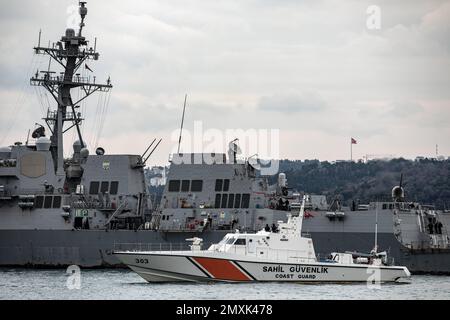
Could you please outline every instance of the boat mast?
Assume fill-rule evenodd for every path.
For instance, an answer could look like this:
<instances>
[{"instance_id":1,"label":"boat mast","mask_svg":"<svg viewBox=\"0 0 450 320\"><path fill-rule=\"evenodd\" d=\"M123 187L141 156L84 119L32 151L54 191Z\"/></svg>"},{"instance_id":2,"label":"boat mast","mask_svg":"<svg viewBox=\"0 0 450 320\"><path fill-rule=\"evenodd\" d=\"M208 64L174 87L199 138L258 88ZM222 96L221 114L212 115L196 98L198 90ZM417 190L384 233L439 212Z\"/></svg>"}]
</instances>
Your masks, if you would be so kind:
<instances>
[{"instance_id":1,"label":"boat mast","mask_svg":"<svg viewBox=\"0 0 450 320\"><path fill-rule=\"evenodd\" d=\"M378 201L376 202L375 215L376 219L375 224L375 238L374 253L376 254L378 249L377 242L377 236L378 220L378 203L379 205Z\"/></svg>"},{"instance_id":2,"label":"boat mast","mask_svg":"<svg viewBox=\"0 0 450 320\"><path fill-rule=\"evenodd\" d=\"M84 20L87 14L86 2L79 2L79 12L81 19L78 35L76 35L74 29L67 28L65 34L56 44L54 43L52 47L40 47L41 31L39 34L39 39L38 46L33 48L36 54L48 55L64 69L60 76L56 76L54 71L37 71L35 75L30 79L30 84L34 86L41 86L48 90L55 100L57 104L57 111L48 111L44 119L51 132L51 144L50 148L54 162L55 170L57 176L64 176L63 143L63 134L71 128L76 127L80 144L84 147L85 145L81 134L80 125L82 121L81 113L75 111L79 103L96 91L107 92L112 88L110 77L105 84L95 84L95 76L91 82L90 77L80 77L76 72L85 61L90 59L94 60L98 60L99 55L93 47L88 47L88 42L82 35L82 30L85 25ZM83 94L80 99L73 103L70 90L77 87L82 89ZM64 130L64 122L71 122L71 126Z\"/></svg>"}]
</instances>

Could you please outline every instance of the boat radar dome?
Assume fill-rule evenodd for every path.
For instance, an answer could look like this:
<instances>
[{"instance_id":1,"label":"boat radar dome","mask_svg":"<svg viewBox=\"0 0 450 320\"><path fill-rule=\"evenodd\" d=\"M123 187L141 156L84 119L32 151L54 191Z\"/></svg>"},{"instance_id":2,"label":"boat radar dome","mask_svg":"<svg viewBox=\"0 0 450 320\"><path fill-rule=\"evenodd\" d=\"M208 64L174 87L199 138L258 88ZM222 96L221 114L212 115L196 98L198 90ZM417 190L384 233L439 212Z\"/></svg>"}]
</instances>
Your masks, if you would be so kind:
<instances>
[{"instance_id":1,"label":"boat radar dome","mask_svg":"<svg viewBox=\"0 0 450 320\"><path fill-rule=\"evenodd\" d=\"M36 141L36 150L39 151L49 151L51 143L50 139L49 139L44 136L40 136Z\"/></svg>"}]
</instances>

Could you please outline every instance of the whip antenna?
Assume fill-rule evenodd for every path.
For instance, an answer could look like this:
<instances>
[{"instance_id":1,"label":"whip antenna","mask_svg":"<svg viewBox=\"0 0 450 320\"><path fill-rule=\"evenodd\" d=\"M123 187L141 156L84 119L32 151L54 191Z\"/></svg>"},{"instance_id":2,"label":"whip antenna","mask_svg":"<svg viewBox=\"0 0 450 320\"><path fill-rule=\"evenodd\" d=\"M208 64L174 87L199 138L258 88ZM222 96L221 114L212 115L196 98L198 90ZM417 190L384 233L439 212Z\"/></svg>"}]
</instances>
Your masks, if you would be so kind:
<instances>
[{"instance_id":1,"label":"whip antenna","mask_svg":"<svg viewBox=\"0 0 450 320\"><path fill-rule=\"evenodd\" d=\"M185 94L184 104L182 116L180 131L179 139L178 144L177 154L179 154L181 142L182 136L183 125L184 123L185 110L187 98L187 94Z\"/></svg>"}]
</instances>

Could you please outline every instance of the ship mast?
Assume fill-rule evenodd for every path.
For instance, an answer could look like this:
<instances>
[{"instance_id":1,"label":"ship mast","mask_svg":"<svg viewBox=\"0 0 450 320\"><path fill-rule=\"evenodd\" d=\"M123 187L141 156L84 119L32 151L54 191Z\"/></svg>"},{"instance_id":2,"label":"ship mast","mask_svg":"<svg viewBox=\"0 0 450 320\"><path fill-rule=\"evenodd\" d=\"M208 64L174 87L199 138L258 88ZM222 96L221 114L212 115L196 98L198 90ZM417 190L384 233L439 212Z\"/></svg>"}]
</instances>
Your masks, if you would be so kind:
<instances>
[{"instance_id":1,"label":"ship mast","mask_svg":"<svg viewBox=\"0 0 450 320\"><path fill-rule=\"evenodd\" d=\"M36 54L50 55L50 59L57 62L64 70L58 77L54 71L38 71L30 80L31 85L36 86L41 86L48 90L55 100L57 104L57 109L53 111L48 110L47 115L44 119L51 132L51 150L57 176L64 176L63 143L63 134L71 128L76 127L78 137L82 147L86 146L85 145L81 134L80 125L82 121L81 113L74 112L79 103L95 92L108 92L112 87L110 79L108 77L106 84L101 84L95 83L95 76L91 82L90 77L80 77L76 72L86 60L98 60L99 54L96 49L88 46L88 42L82 35L82 30L85 25L84 20L87 14L86 2L79 2L79 13L81 18L78 35L76 35L74 29L67 28L65 34L56 44L54 43L52 47L44 47L40 46L40 34L38 46L33 48ZM80 99L73 102L70 91L74 88L81 88L82 95ZM64 122L72 122L68 128L64 129Z\"/></svg>"}]
</instances>

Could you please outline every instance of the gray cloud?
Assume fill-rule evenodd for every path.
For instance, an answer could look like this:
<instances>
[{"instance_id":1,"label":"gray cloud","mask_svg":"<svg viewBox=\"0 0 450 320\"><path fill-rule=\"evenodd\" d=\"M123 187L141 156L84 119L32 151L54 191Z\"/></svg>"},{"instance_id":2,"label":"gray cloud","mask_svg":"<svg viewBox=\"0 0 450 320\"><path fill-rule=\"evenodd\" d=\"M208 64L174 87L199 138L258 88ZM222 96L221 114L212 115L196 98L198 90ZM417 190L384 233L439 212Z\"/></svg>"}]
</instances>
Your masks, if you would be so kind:
<instances>
[{"instance_id":1,"label":"gray cloud","mask_svg":"<svg viewBox=\"0 0 450 320\"><path fill-rule=\"evenodd\" d=\"M323 111L326 107L325 101L316 94L310 93L306 93L304 94L293 94L283 95L279 94L271 96L265 96L261 98L258 104L258 109L265 111L274 111L284 113L312 112L319 112Z\"/></svg>"},{"instance_id":2,"label":"gray cloud","mask_svg":"<svg viewBox=\"0 0 450 320\"><path fill-rule=\"evenodd\" d=\"M315 148L285 148L286 156L302 158L321 156L331 159L342 158L338 144L352 135L371 141L370 148L390 149L405 131L410 137L395 147L406 155L422 152L429 144L440 143L442 152L450 153L446 138L450 135L449 128L443 119L448 119L450 106L450 51L449 44L450 2L442 0L378 1L382 15L382 30L366 30L366 9L373 1L350 1L337 5L335 0L309 1L274 0L224 1L176 0L172 1L136 0L123 5L123 1L89 1L85 34L91 41L97 36L100 59L91 65L99 81L111 75L114 86L102 140L109 150L132 152L133 148L141 149L138 140L156 135L168 135L179 126L184 93L189 94L185 126L189 128L195 120L201 120L210 128L281 128L290 137L303 136L320 143ZM78 2L74 0L51 0L33 1L1 1L0 24L0 97L2 104L0 111L0 136L7 143L23 139L27 131L42 115L43 111L36 96L21 104L20 93L35 94L28 87L28 79L37 67L43 71L48 61L43 57L33 57L32 46L36 44L39 28L43 30L43 42L59 40L64 31L68 17L67 9ZM95 117L97 97L87 101L85 131L88 136ZM28 113L6 132L19 107ZM408 119L400 122L403 130L399 133L399 119ZM161 163L168 158L162 151Z\"/></svg>"}]
</instances>

